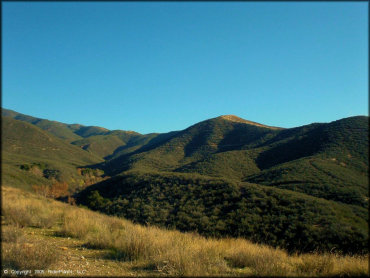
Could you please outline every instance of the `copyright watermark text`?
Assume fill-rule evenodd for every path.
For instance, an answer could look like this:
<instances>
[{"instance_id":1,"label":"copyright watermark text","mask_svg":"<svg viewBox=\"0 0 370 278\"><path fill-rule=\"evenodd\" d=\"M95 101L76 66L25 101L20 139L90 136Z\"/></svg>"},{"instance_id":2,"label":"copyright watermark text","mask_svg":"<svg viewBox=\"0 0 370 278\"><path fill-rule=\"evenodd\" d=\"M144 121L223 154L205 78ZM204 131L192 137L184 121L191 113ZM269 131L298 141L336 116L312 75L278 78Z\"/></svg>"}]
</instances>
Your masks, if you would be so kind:
<instances>
[{"instance_id":1,"label":"copyright watermark text","mask_svg":"<svg viewBox=\"0 0 370 278\"><path fill-rule=\"evenodd\" d=\"M37 270L20 270L8 269L4 269L3 271L3 275L12 276L21 276L40 275L69 275L77 274L79 275L84 274L87 272L84 270L79 270L75 271L71 270L57 269Z\"/></svg>"}]
</instances>

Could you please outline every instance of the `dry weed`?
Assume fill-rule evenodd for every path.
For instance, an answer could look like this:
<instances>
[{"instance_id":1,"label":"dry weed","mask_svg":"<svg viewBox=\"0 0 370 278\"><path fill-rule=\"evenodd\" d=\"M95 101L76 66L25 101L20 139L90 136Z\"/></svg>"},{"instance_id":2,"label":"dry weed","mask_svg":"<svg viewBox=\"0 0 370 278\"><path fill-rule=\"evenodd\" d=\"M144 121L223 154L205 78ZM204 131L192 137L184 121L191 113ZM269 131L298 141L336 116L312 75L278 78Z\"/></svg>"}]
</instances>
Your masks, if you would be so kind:
<instances>
[{"instance_id":1,"label":"dry weed","mask_svg":"<svg viewBox=\"0 0 370 278\"><path fill-rule=\"evenodd\" d=\"M58 261L60 254L54 247L47 244L41 241L37 242L29 242L23 238L14 243L3 243L2 248L2 268L9 268L17 270L28 269L34 270L37 269L45 269L54 263Z\"/></svg>"},{"instance_id":2,"label":"dry weed","mask_svg":"<svg viewBox=\"0 0 370 278\"><path fill-rule=\"evenodd\" d=\"M6 225L1 227L2 229L1 233L2 237L1 238L2 242L7 243L16 243L23 238L23 230L20 228L16 226L12 225Z\"/></svg>"},{"instance_id":3,"label":"dry weed","mask_svg":"<svg viewBox=\"0 0 370 278\"><path fill-rule=\"evenodd\" d=\"M28 199L20 197L21 198L11 201L7 200L3 203L2 210L2 214L7 222L21 227L25 227L29 226L32 227L49 228L55 225L59 221L61 212L59 209L46 202L41 202L36 199Z\"/></svg>"}]
</instances>

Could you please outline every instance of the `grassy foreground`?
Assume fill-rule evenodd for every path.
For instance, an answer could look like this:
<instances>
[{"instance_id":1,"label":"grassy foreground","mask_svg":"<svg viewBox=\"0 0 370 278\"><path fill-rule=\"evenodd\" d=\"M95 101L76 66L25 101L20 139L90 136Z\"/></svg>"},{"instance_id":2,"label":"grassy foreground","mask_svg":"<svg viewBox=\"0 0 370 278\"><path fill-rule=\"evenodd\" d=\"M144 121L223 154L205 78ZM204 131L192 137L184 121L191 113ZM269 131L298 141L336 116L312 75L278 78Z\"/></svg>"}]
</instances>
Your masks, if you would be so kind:
<instances>
[{"instance_id":1,"label":"grassy foreground","mask_svg":"<svg viewBox=\"0 0 370 278\"><path fill-rule=\"evenodd\" d=\"M315 254L289 255L283 250L255 244L243 239L207 239L192 233L187 233L137 225L123 219L108 216L48 199L18 189L2 186L2 270L7 270L10 275L12 271L31 270L33 275L35 270L44 270L44 275L84 276L88 275L119 276L208 276L365 276L369 274L368 256L342 256L335 254Z\"/></svg>"}]
</instances>

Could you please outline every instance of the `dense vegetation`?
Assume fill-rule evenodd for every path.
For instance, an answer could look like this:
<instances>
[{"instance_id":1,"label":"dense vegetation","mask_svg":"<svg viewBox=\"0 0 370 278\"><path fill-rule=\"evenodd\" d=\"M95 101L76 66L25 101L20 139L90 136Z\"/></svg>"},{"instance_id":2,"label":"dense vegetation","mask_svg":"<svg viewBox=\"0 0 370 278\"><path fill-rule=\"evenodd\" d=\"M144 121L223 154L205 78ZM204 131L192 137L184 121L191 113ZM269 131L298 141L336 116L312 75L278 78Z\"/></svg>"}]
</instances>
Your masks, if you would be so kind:
<instances>
[{"instance_id":1,"label":"dense vegetation","mask_svg":"<svg viewBox=\"0 0 370 278\"><path fill-rule=\"evenodd\" d=\"M100 127L92 126L85 126L78 124L68 124L37 118L6 109L2 109L2 117L10 118L31 124L67 142L80 147L94 155L102 158L110 156L114 156L116 152L123 150L129 149L135 146L137 148L146 142L147 140L156 136L156 134L146 135L142 135L136 132L119 130L110 131L110 130Z\"/></svg>"},{"instance_id":2,"label":"dense vegetation","mask_svg":"<svg viewBox=\"0 0 370 278\"><path fill-rule=\"evenodd\" d=\"M281 247L291 251L335 250L347 253L359 253L368 252L368 212L369 202L368 163L368 117L362 116L347 118L325 124L319 123L288 129L270 127L244 120L234 116L223 116L201 122L183 130L160 134L141 134L119 130L111 131L98 127L88 127L76 124L70 125L36 118L3 109L2 156L2 184L26 188L36 188L47 196L61 191L58 185L68 184L69 192L79 192L78 201L93 209L107 213L126 217L143 224L153 224L183 231L196 231L208 237L241 236L255 241ZM43 186L51 186L49 190Z\"/></svg>"},{"instance_id":3,"label":"dense vegetation","mask_svg":"<svg viewBox=\"0 0 370 278\"><path fill-rule=\"evenodd\" d=\"M125 217L143 224L148 223L154 224L183 231L195 231L206 236L241 236L260 243L265 243L292 251L328 251L336 249L344 252L355 253L368 251L368 229L366 219L368 210L354 206L350 206L311 197L290 191L260 186L248 183L237 184L224 180L212 178L206 178L199 175L132 173L127 175L116 177L90 187L78 195L77 201L95 210L102 211L106 213Z\"/></svg>"},{"instance_id":4,"label":"dense vegetation","mask_svg":"<svg viewBox=\"0 0 370 278\"><path fill-rule=\"evenodd\" d=\"M41 129L34 125L7 117L2 117L2 185L10 185L29 189L34 185L51 185L55 180L67 182L71 188L77 188L84 183L84 177L78 174L77 168L85 165L94 164L102 161L102 159L75 146Z\"/></svg>"},{"instance_id":5,"label":"dense vegetation","mask_svg":"<svg viewBox=\"0 0 370 278\"><path fill-rule=\"evenodd\" d=\"M268 246L255 244L242 238L207 239L194 233L182 233L150 226L144 227L121 218L112 217L52 200L10 187L2 187L2 227L1 262L2 270L24 270L33 271L27 275L32 277L36 270L45 270L45 275L52 276L47 270L68 270L68 276L113 276L117 277L140 276L180 276L223 276L263 276L306 277L321 276L330 277L365 276L369 274L368 255L360 256L351 256L328 253L322 254L289 254L285 251L272 248Z\"/></svg>"},{"instance_id":6,"label":"dense vegetation","mask_svg":"<svg viewBox=\"0 0 370 278\"><path fill-rule=\"evenodd\" d=\"M218 155L225 152L232 151L250 150L275 135L278 130L255 126L237 122L229 121L222 118L214 118L194 125L182 131L163 134L137 150L127 155L116 157L108 161L101 165L107 173L111 176L130 169L143 170L175 171L196 172L200 168L205 168L196 164L212 160L216 161L223 157ZM231 159L238 160L239 152L234 152L226 158ZM240 170L240 163L238 171L246 169L249 173L249 167L254 165L244 165ZM214 167L216 171L210 174L217 175L222 175L224 169L220 168L221 173L217 173L216 167ZM253 152L249 155L253 156Z\"/></svg>"}]
</instances>

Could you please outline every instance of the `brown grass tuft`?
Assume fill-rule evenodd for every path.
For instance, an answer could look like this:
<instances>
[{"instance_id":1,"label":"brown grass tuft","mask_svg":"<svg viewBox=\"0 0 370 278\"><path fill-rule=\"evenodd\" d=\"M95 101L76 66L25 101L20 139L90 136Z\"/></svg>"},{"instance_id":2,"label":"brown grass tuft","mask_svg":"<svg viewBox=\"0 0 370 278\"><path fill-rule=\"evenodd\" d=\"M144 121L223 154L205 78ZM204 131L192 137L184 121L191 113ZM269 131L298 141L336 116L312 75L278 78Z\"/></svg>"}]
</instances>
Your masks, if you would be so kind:
<instances>
[{"instance_id":1,"label":"brown grass tuft","mask_svg":"<svg viewBox=\"0 0 370 278\"><path fill-rule=\"evenodd\" d=\"M304 274L308 274L316 276L318 275L325 276L329 275L333 271L334 265L334 261L335 257L333 255L329 254L305 254L300 256L300 260L297 265L297 269L299 273Z\"/></svg>"},{"instance_id":2,"label":"brown grass tuft","mask_svg":"<svg viewBox=\"0 0 370 278\"><path fill-rule=\"evenodd\" d=\"M60 257L60 253L53 247L42 241L34 242L28 241L23 237L18 238L16 242L4 242L2 245L2 268L9 268L18 270L27 269L44 269L57 262Z\"/></svg>"},{"instance_id":3,"label":"brown grass tuft","mask_svg":"<svg viewBox=\"0 0 370 278\"><path fill-rule=\"evenodd\" d=\"M266 246L248 243L244 240L238 239L228 239L222 242L222 247L225 251L224 256L230 266L238 268L247 268L253 270L253 273L260 276L279 276L288 275L293 271L292 266L289 260L289 257L285 251Z\"/></svg>"},{"instance_id":4,"label":"brown grass tuft","mask_svg":"<svg viewBox=\"0 0 370 278\"><path fill-rule=\"evenodd\" d=\"M2 226L2 228L1 235L2 235L1 239L3 243L16 243L23 238L23 230L16 226L12 225L5 225L7 226Z\"/></svg>"},{"instance_id":5,"label":"brown grass tuft","mask_svg":"<svg viewBox=\"0 0 370 278\"><path fill-rule=\"evenodd\" d=\"M60 220L60 216L61 212L58 208L53 207L50 203L47 202L43 203L36 199L30 199L19 197L21 198L10 201L3 202L2 210L2 214L6 222L16 225L20 227L28 227L26 226L45 228L49 228L53 226Z\"/></svg>"}]
</instances>

